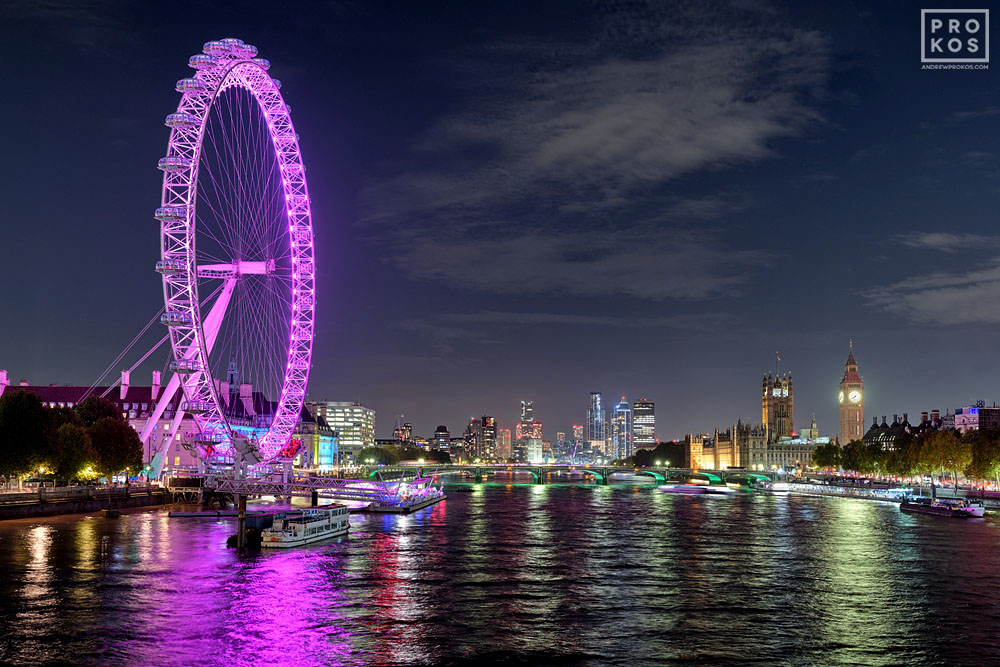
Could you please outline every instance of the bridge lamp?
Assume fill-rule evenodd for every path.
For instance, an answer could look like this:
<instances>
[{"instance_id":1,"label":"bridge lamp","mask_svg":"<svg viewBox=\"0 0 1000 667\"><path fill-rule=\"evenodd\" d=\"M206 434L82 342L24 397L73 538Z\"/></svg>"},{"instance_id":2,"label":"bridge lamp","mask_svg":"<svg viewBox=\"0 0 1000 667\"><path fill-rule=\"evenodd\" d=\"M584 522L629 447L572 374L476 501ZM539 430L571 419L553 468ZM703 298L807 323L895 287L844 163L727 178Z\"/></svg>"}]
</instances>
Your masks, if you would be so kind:
<instances>
[{"instance_id":1,"label":"bridge lamp","mask_svg":"<svg viewBox=\"0 0 1000 667\"><path fill-rule=\"evenodd\" d=\"M658 467L662 465L662 462L658 460L655 463L656 466Z\"/></svg>"},{"instance_id":2,"label":"bridge lamp","mask_svg":"<svg viewBox=\"0 0 1000 667\"><path fill-rule=\"evenodd\" d=\"M421 458L419 460L418 458L418 463L422 464L425 463L425 459Z\"/></svg>"}]
</instances>

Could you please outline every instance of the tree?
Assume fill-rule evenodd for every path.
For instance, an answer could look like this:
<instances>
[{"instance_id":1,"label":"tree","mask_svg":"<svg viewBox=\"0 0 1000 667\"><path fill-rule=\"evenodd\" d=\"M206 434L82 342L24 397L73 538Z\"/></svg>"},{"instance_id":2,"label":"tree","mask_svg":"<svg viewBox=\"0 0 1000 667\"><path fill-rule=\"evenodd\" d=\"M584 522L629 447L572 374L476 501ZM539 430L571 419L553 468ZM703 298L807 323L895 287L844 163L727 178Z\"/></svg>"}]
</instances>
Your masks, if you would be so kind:
<instances>
[{"instance_id":1,"label":"tree","mask_svg":"<svg viewBox=\"0 0 1000 667\"><path fill-rule=\"evenodd\" d=\"M920 463L919 459L921 443L912 433L904 432L897 439L892 450L886 452L885 470L890 474L902 477L909 477L914 475L918 472Z\"/></svg>"},{"instance_id":2,"label":"tree","mask_svg":"<svg viewBox=\"0 0 1000 667\"><path fill-rule=\"evenodd\" d=\"M371 458L376 464L391 465L399 460L392 452L380 447L366 447L359 451L355 459L358 464L366 464Z\"/></svg>"},{"instance_id":3,"label":"tree","mask_svg":"<svg viewBox=\"0 0 1000 667\"><path fill-rule=\"evenodd\" d=\"M107 478L110 508L111 482L113 475L128 468L139 469L142 463L142 445L136 432L119 417L103 417L88 429L92 443L97 470Z\"/></svg>"},{"instance_id":4,"label":"tree","mask_svg":"<svg viewBox=\"0 0 1000 667\"><path fill-rule=\"evenodd\" d=\"M972 449L970 443L957 436L954 431L936 431L928 433L920 449L920 458L921 466L933 475L933 471L953 471L956 486L957 488L958 470L963 470L972 462Z\"/></svg>"},{"instance_id":5,"label":"tree","mask_svg":"<svg viewBox=\"0 0 1000 667\"><path fill-rule=\"evenodd\" d=\"M90 396L76 406L76 412L83 426L91 429L101 418L115 418L120 421L124 422L121 412L116 404L108 399L96 396Z\"/></svg>"},{"instance_id":6,"label":"tree","mask_svg":"<svg viewBox=\"0 0 1000 667\"><path fill-rule=\"evenodd\" d=\"M828 442L830 443L817 445L813 454L813 464L820 468L836 468L840 467L841 450L840 446L834 442Z\"/></svg>"},{"instance_id":7,"label":"tree","mask_svg":"<svg viewBox=\"0 0 1000 667\"><path fill-rule=\"evenodd\" d=\"M52 457L51 444L48 431L49 416L41 402L35 394L21 390L0 395L0 475L24 476L47 464Z\"/></svg>"},{"instance_id":8,"label":"tree","mask_svg":"<svg viewBox=\"0 0 1000 667\"><path fill-rule=\"evenodd\" d=\"M862 440L855 440L850 442L842 448L840 455L840 465L845 470L863 473L867 456L866 446Z\"/></svg>"},{"instance_id":9,"label":"tree","mask_svg":"<svg viewBox=\"0 0 1000 667\"><path fill-rule=\"evenodd\" d=\"M57 430L54 467L58 475L66 480L79 479L83 470L87 467L95 465L96 457L89 433L84 427L69 423L61 425Z\"/></svg>"},{"instance_id":10,"label":"tree","mask_svg":"<svg viewBox=\"0 0 1000 667\"><path fill-rule=\"evenodd\" d=\"M969 431L964 438L969 441L971 448L971 460L964 472L967 477L982 480L991 479L997 482L998 489L1000 489L1000 429L983 429L985 430Z\"/></svg>"}]
</instances>

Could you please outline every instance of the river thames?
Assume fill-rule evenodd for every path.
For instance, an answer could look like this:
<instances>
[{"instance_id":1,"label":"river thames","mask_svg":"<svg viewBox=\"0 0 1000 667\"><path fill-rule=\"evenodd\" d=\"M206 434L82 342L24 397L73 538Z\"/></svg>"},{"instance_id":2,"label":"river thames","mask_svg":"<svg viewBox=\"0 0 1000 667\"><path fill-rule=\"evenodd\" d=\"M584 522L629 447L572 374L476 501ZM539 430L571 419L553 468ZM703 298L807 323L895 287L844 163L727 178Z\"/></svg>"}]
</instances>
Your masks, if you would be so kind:
<instances>
[{"instance_id":1,"label":"river thames","mask_svg":"<svg viewBox=\"0 0 1000 667\"><path fill-rule=\"evenodd\" d=\"M409 516L353 516L349 538L285 551L242 554L224 548L235 521L168 519L166 509L133 512L116 521L81 515L0 523L0 600L0 663L39 663L187 665L270 664L320 665L463 664L467 661L565 665L770 664L815 665L994 664L1000 661L1000 525L991 518L962 521L900 513L895 504L824 497L743 495L732 497L667 495L649 487L578 485L479 485L470 492L450 492L448 500Z\"/></svg>"}]
</instances>

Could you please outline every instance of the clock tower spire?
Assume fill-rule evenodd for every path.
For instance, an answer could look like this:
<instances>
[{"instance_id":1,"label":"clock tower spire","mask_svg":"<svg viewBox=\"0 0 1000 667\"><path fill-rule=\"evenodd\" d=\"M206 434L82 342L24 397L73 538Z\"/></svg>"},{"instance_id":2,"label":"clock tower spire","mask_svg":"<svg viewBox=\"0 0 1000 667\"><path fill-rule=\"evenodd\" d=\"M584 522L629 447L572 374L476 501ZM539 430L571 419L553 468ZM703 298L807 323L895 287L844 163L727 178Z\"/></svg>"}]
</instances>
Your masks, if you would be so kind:
<instances>
[{"instance_id":1,"label":"clock tower spire","mask_svg":"<svg viewBox=\"0 0 1000 667\"><path fill-rule=\"evenodd\" d=\"M864 389L863 380L858 371L858 366L853 353L853 338L849 342L849 353L845 367L844 374L839 386L839 392L838 396L840 417L840 424L839 441L842 446L854 440L859 440L863 437L864 419Z\"/></svg>"}]
</instances>

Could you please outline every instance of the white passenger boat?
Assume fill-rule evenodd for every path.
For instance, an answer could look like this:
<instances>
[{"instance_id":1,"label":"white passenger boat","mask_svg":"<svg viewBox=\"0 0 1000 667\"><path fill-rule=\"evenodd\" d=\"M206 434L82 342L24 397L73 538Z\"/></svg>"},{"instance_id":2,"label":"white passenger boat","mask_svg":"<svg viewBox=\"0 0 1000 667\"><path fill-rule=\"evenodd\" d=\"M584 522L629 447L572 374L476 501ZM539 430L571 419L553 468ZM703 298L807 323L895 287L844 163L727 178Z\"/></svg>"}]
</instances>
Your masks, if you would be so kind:
<instances>
[{"instance_id":1,"label":"white passenger boat","mask_svg":"<svg viewBox=\"0 0 1000 667\"><path fill-rule=\"evenodd\" d=\"M790 491L790 487L787 482L773 481L764 484L762 488L765 492L780 495L788 494Z\"/></svg>"},{"instance_id":2,"label":"white passenger boat","mask_svg":"<svg viewBox=\"0 0 1000 667\"><path fill-rule=\"evenodd\" d=\"M275 516L271 527L263 530L261 534L262 541L261 546L265 548L284 548L303 545L346 535L350 527L348 506L343 505L332 505L321 508L305 509L299 517L287 518L282 514Z\"/></svg>"}]
</instances>

